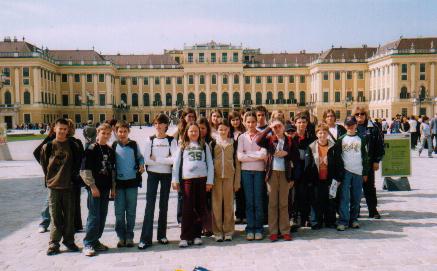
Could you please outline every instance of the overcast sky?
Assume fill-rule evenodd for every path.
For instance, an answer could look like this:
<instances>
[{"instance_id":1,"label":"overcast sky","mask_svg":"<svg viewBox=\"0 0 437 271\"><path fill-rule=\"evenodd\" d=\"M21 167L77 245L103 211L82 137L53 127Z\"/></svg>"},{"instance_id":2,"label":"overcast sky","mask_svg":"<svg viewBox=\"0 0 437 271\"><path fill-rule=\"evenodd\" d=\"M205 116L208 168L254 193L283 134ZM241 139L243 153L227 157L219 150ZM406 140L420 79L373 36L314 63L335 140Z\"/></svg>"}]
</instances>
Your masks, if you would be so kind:
<instances>
[{"instance_id":1,"label":"overcast sky","mask_svg":"<svg viewBox=\"0 0 437 271\"><path fill-rule=\"evenodd\" d=\"M22 38L40 47L46 46L50 49L90 49L94 46L96 50L105 54L118 53L162 53L164 49L182 49L184 45L207 42L213 40L224 43L241 44L245 47L261 48L262 52L294 52L304 49L315 52L327 49L332 45L345 47L365 44L377 46L396 39L402 35L406 37L429 36L437 36L437 1L429 0L408 1L404 0L302 0L298 1L284 0L218 0L214 1L188 0L90 0L86 1L78 0L0 0L0 37L8 36Z\"/></svg>"}]
</instances>

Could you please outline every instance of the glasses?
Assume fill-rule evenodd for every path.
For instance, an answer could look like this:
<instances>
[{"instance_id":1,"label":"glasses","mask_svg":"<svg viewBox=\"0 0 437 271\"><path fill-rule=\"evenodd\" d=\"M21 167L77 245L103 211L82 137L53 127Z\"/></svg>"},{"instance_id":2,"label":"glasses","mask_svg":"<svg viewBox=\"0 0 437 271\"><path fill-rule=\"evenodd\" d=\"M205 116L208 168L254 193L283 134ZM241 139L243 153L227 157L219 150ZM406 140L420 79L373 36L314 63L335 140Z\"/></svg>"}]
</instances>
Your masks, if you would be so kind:
<instances>
[{"instance_id":1,"label":"glasses","mask_svg":"<svg viewBox=\"0 0 437 271\"><path fill-rule=\"evenodd\" d=\"M364 116L367 114L362 112L360 113L356 113L355 116Z\"/></svg>"}]
</instances>

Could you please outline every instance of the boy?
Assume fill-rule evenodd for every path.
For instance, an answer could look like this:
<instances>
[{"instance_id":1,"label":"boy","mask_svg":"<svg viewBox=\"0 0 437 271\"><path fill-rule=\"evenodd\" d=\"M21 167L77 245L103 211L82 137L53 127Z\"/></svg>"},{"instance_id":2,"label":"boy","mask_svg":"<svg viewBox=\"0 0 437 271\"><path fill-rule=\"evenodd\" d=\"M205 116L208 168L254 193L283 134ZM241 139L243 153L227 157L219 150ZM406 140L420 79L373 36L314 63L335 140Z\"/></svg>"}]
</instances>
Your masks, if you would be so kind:
<instances>
[{"instance_id":1,"label":"boy","mask_svg":"<svg viewBox=\"0 0 437 271\"><path fill-rule=\"evenodd\" d=\"M343 161L344 167L342 170L343 179L341 183L340 210L339 208L340 217L337 228L338 231L344 231L349 225L353 228L359 228L358 218L362 191L362 181L367 182L367 173L369 170L368 158L365 139L357 134L357 122L354 116L348 116L345 121L345 126L347 133L338 139L335 149L339 154Z\"/></svg>"},{"instance_id":2,"label":"boy","mask_svg":"<svg viewBox=\"0 0 437 271\"><path fill-rule=\"evenodd\" d=\"M123 121L116 124L115 129L117 137L117 141L112 144L112 148L115 153L116 185L116 192L114 206L116 219L115 226L115 230L119 239L116 247L133 247L134 230L136 214L138 187L141 187L142 181L141 175L144 171L144 158L138 150L138 146L136 142L128 138L130 131L129 124Z\"/></svg>"},{"instance_id":3,"label":"boy","mask_svg":"<svg viewBox=\"0 0 437 271\"><path fill-rule=\"evenodd\" d=\"M256 108L257 126L257 130L261 132L268 127L267 118L267 113L268 113L267 109L263 106L257 106Z\"/></svg>"},{"instance_id":4,"label":"boy","mask_svg":"<svg viewBox=\"0 0 437 271\"><path fill-rule=\"evenodd\" d=\"M79 250L74 241L74 218L75 212L74 203L73 178L80 167L81 157L77 157L79 152L79 146L73 141L69 140L67 135L69 130L68 121L64 119L58 119L55 123L55 137L53 141L49 142L43 146L40 154L40 161L45 177L45 183L49 190L49 210L51 219L50 238L49 247L47 251L47 255L55 255L60 253L59 247L59 243L63 237L63 243L69 251L75 252Z\"/></svg>"},{"instance_id":5,"label":"boy","mask_svg":"<svg viewBox=\"0 0 437 271\"><path fill-rule=\"evenodd\" d=\"M324 223L326 227L335 227L336 209L335 200L329 198L329 191L333 180L340 180L338 173L343 166L343 162L340 157L336 157L337 154L334 147L334 141L329 139L329 126L326 124L319 124L316 129L317 140L310 144L307 150L305 160L305 175L308 182L312 184L311 211L311 228L315 230L322 228Z\"/></svg>"},{"instance_id":6,"label":"boy","mask_svg":"<svg viewBox=\"0 0 437 271\"><path fill-rule=\"evenodd\" d=\"M115 157L114 151L107 144L112 132L110 124L103 123L97 129L97 142L88 147L85 152L85 156L82 162L81 176L87 186L88 194L87 204L89 211L86 226L86 234L84 240L84 246L83 253L87 256L92 256L96 255L96 251L105 251L109 248L101 243L99 239L102 235L104 229L108 208L110 192L111 190L111 197L115 197L115 183L114 181L115 173L114 169Z\"/></svg>"}]
</instances>

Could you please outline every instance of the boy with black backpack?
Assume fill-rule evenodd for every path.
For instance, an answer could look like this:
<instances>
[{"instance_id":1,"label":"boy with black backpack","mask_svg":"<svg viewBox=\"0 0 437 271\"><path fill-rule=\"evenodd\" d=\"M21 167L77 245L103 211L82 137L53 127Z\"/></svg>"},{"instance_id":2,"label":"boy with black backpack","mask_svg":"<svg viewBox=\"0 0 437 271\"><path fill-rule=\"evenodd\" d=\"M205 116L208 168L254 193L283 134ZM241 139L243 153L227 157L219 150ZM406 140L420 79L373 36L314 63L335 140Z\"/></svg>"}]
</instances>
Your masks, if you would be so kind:
<instances>
[{"instance_id":1,"label":"boy with black backpack","mask_svg":"<svg viewBox=\"0 0 437 271\"><path fill-rule=\"evenodd\" d=\"M116 221L115 224L115 230L119 239L116 247L133 247L134 229L135 224L138 190L142 183L142 177L141 175L144 171L144 159L142 155L138 150L138 146L136 142L128 138L130 131L129 124L123 121L116 124L115 129L117 140L113 142L112 147L115 153L115 162L116 176L115 180L116 186L116 191L114 205Z\"/></svg>"},{"instance_id":2,"label":"boy with black backpack","mask_svg":"<svg viewBox=\"0 0 437 271\"><path fill-rule=\"evenodd\" d=\"M140 240L138 247L140 249L144 249L152 245L153 229L153 221L158 185L160 183L159 212L157 238L159 243L164 244L168 244L168 240L166 236L167 220L168 203L171 184L173 157L177 149L176 140L172 137L166 134L169 124L169 117L162 113L155 117L153 122L156 132L146 143L144 155L148 176L147 182L146 207L142 229Z\"/></svg>"}]
</instances>

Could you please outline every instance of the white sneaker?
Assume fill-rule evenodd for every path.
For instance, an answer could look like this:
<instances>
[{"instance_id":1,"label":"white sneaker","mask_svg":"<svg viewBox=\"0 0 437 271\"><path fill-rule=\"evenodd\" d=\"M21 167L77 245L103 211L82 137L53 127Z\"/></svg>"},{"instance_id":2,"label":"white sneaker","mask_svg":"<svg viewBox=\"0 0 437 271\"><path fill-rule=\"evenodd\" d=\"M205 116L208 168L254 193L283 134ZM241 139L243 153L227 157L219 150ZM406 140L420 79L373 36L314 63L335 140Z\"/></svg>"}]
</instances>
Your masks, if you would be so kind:
<instances>
[{"instance_id":1,"label":"white sneaker","mask_svg":"<svg viewBox=\"0 0 437 271\"><path fill-rule=\"evenodd\" d=\"M216 242L222 242L223 240L223 236L220 234L216 234L218 235L214 235L214 238Z\"/></svg>"},{"instance_id":2,"label":"white sneaker","mask_svg":"<svg viewBox=\"0 0 437 271\"><path fill-rule=\"evenodd\" d=\"M337 230L340 231L345 231L346 227L346 226L340 224L337 226Z\"/></svg>"},{"instance_id":3,"label":"white sneaker","mask_svg":"<svg viewBox=\"0 0 437 271\"><path fill-rule=\"evenodd\" d=\"M255 236L255 240L262 240L263 238L263 237L262 233L256 233Z\"/></svg>"},{"instance_id":4,"label":"white sneaker","mask_svg":"<svg viewBox=\"0 0 437 271\"><path fill-rule=\"evenodd\" d=\"M194 245L202 245L202 241L201 238L195 238L194 241Z\"/></svg>"},{"instance_id":5,"label":"white sneaker","mask_svg":"<svg viewBox=\"0 0 437 271\"><path fill-rule=\"evenodd\" d=\"M96 253L95 249L91 246L85 246L83 250L84 255L90 257L95 256L96 254Z\"/></svg>"},{"instance_id":6,"label":"white sneaker","mask_svg":"<svg viewBox=\"0 0 437 271\"><path fill-rule=\"evenodd\" d=\"M357 229L360 228L360 224L357 222L353 222L351 226L353 229Z\"/></svg>"},{"instance_id":7,"label":"white sneaker","mask_svg":"<svg viewBox=\"0 0 437 271\"><path fill-rule=\"evenodd\" d=\"M38 233L45 233L47 230L47 228L43 226L39 226L38 229Z\"/></svg>"},{"instance_id":8,"label":"white sneaker","mask_svg":"<svg viewBox=\"0 0 437 271\"><path fill-rule=\"evenodd\" d=\"M250 241L254 240L254 234L252 233L247 233L246 238L246 240Z\"/></svg>"},{"instance_id":9,"label":"white sneaker","mask_svg":"<svg viewBox=\"0 0 437 271\"><path fill-rule=\"evenodd\" d=\"M232 235L230 234L225 234L225 236L224 240L227 241L232 241Z\"/></svg>"},{"instance_id":10,"label":"white sneaker","mask_svg":"<svg viewBox=\"0 0 437 271\"><path fill-rule=\"evenodd\" d=\"M187 240L181 240L179 243L179 247L181 248L185 248L188 247L188 243Z\"/></svg>"}]
</instances>

